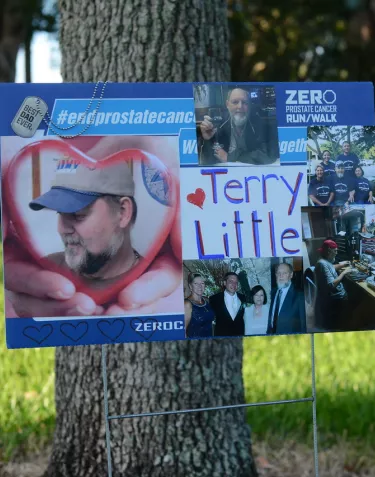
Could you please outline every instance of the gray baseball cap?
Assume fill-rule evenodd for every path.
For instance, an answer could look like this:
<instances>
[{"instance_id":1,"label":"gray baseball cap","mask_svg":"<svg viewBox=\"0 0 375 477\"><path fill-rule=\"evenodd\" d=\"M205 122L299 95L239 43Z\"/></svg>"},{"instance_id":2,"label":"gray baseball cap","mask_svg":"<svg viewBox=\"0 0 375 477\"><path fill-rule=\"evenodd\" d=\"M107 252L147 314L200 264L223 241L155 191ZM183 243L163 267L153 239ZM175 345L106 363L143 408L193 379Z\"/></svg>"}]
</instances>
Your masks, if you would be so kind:
<instances>
[{"instance_id":1,"label":"gray baseball cap","mask_svg":"<svg viewBox=\"0 0 375 477\"><path fill-rule=\"evenodd\" d=\"M131 171L127 163L123 161L104 167L99 168L87 166L69 158L64 158L59 161L57 166L55 178L49 191L29 203L31 209L36 211L46 208L62 213L74 213L86 207L103 195L109 195L133 197L135 187Z\"/></svg>"}]
</instances>

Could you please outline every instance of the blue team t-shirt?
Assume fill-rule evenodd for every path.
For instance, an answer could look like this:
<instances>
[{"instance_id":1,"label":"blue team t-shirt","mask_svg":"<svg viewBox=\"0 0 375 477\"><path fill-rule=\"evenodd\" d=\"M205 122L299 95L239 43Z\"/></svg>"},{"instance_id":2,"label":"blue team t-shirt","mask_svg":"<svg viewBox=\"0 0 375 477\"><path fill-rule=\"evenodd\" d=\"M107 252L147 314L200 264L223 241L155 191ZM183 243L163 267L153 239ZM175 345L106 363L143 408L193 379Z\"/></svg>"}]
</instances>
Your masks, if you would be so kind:
<instances>
[{"instance_id":1,"label":"blue team t-shirt","mask_svg":"<svg viewBox=\"0 0 375 477\"><path fill-rule=\"evenodd\" d=\"M335 164L332 160L328 161L328 164L325 164L323 161L319 164L323 167L324 171L324 176L328 177L329 176L334 174L335 172Z\"/></svg>"},{"instance_id":2,"label":"blue team t-shirt","mask_svg":"<svg viewBox=\"0 0 375 477\"><path fill-rule=\"evenodd\" d=\"M354 172L355 168L359 165L360 161L357 155L353 153L349 153L348 155L341 154L336 158L336 162L341 160L344 164L345 172L346 175L353 177L355 176Z\"/></svg>"},{"instance_id":3,"label":"blue team t-shirt","mask_svg":"<svg viewBox=\"0 0 375 477\"><path fill-rule=\"evenodd\" d=\"M360 177L356 179L355 197L354 195L355 204L356 203L365 203L368 201L369 197L369 193L372 189L371 185L368 179L364 177Z\"/></svg>"},{"instance_id":4,"label":"blue team t-shirt","mask_svg":"<svg viewBox=\"0 0 375 477\"><path fill-rule=\"evenodd\" d=\"M354 179L345 175L343 178L338 178L336 174L330 178L332 187L334 194L334 203L337 204L338 202L343 203L347 202L349 196L349 192L355 189L356 185Z\"/></svg>"},{"instance_id":5,"label":"blue team t-shirt","mask_svg":"<svg viewBox=\"0 0 375 477\"><path fill-rule=\"evenodd\" d=\"M313 178L310 183L308 189L308 196L312 195L316 197L321 203L325 204L328 202L331 192L333 192L332 186L330 180L327 178L322 181L318 181L317 178ZM313 204L316 205L318 204Z\"/></svg>"}]
</instances>

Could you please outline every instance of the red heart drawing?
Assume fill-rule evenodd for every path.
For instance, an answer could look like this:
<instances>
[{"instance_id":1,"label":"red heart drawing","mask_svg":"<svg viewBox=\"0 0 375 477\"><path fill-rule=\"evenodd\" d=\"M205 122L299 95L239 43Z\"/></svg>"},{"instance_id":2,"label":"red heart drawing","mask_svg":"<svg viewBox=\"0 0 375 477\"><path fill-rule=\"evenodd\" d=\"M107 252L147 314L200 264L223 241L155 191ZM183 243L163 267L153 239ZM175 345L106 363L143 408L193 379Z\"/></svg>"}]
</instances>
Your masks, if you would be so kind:
<instances>
[{"instance_id":1,"label":"red heart drawing","mask_svg":"<svg viewBox=\"0 0 375 477\"><path fill-rule=\"evenodd\" d=\"M6 248L16 249L19 257L25 258L51 271L62 274L74 283L77 290L88 295L98 304L105 304L115 299L120 291L143 274L157 255L165 242L171 230L179 206L178 193L178 181L168 170L164 164L154 156L150 158L147 152L137 149L129 149L120 151L99 161L94 160L71 145L57 139L45 139L28 145L21 149L11 161L3 175L3 206L7 213L13 232L6 240L4 244L4 250L6 258ZM165 219L150 248L141 261L120 280L107 288L99 290L90 288L80 280L78 276L69 271L62 269L47 259L42 257L31 240L28 231L28 226L17 207L16 184L18 169L23 162L32 156L34 149L39 152L50 151L58 151L83 164L98 168L104 168L111 164L122 161L128 161L143 162L161 171L169 189L170 197L168 211L165 215Z\"/></svg>"},{"instance_id":2,"label":"red heart drawing","mask_svg":"<svg viewBox=\"0 0 375 477\"><path fill-rule=\"evenodd\" d=\"M206 195L203 189L199 188L197 188L195 192L187 195L187 201L200 208L203 209L203 205L206 197Z\"/></svg>"}]
</instances>

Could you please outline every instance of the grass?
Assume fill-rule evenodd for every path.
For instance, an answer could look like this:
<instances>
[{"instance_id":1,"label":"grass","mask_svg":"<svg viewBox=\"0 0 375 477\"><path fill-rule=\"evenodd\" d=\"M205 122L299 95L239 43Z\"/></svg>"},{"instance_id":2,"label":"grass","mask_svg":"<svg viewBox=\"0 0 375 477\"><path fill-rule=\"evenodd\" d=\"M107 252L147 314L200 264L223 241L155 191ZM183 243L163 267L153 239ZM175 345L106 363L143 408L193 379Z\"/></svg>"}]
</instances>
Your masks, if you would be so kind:
<instances>
[{"instance_id":1,"label":"grass","mask_svg":"<svg viewBox=\"0 0 375 477\"><path fill-rule=\"evenodd\" d=\"M373 351L375 347L375 332L315 335L317 406L319 433L321 449L345 439L363 450L375 445L374 425L375 421L375 381L373 377ZM51 439L54 423L54 349L7 350L5 346L4 319L0 321L0 460L8 459L12 454L40 447ZM243 370L247 402L254 402L307 397L311 396L310 336L290 336L282 337L244 338L244 359ZM311 443L312 403L301 403L248 409L248 420L256 437L278 439L295 438L302 442ZM3 290L0 282L0 309L3 313Z\"/></svg>"},{"instance_id":2,"label":"grass","mask_svg":"<svg viewBox=\"0 0 375 477\"><path fill-rule=\"evenodd\" d=\"M4 320L0 318L0 456L0 460L6 460L15 453L20 453L25 450L32 450L38 448L51 438L54 424L54 349L7 350L5 344ZM3 292L2 283L0 283L0 310L3 317Z\"/></svg>"},{"instance_id":3,"label":"grass","mask_svg":"<svg viewBox=\"0 0 375 477\"><path fill-rule=\"evenodd\" d=\"M375 388L373 358L373 351L375 347L375 332L359 332L357 333L336 333L315 335L317 414L320 445L325 446L336 443L341 439L348 440L363 449L375 445L374 427L375 423ZM244 359L243 370L247 402L253 402L310 397L312 393L311 372L310 336L290 336L285 337L249 338L244 339ZM262 408L253 408L248 410L248 421L258 437L276 436L283 438L293 437L308 443L312 435L312 403L299 403L298 404L278 405Z\"/></svg>"}]
</instances>

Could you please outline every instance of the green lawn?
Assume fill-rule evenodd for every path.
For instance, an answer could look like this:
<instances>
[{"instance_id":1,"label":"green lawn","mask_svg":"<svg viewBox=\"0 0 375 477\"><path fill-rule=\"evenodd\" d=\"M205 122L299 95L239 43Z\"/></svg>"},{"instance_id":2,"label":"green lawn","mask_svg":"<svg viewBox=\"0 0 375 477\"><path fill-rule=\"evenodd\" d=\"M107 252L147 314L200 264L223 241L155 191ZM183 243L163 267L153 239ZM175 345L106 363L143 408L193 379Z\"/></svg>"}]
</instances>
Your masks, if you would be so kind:
<instances>
[{"instance_id":1,"label":"green lawn","mask_svg":"<svg viewBox=\"0 0 375 477\"><path fill-rule=\"evenodd\" d=\"M46 442L52 434L54 422L54 349L7 350L5 344L4 320L0 319L0 387L1 391L0 398L0 460L8 458L15 451L30 450ZM0 306L2 316L4 316L3 307L3 285L1 279L0 286Z\"/></svg>"},{"instance_id":2,"label":"green lawn","mask_svg":"<svg viewBox=\"0 0 375 477\"><path fill-rule=\"evenodd\" d=\"M317 407L317 416L320 442L324 446L343 439L355 442L362 448L375 445L374 425L375 421L375 407L374 403L375 391L373 356L375 345L375 332L360 332L358 333L337 333L315 335ZM247 402L309 397L312 393L311 373L310 336L247 338L244 341L245 348L244 363L243 367ZM309 441L311 437L312 423L312 403L301 403L297 404L279 405L262 408L248 409L248 419L255 433L262 438L268 435L283 437L291 437Z\"/></svg>"},{"instance_id":3,"label":"green lawn","mask_svg":"<svg viewBox=\"0 0 375 477\"><path fill-rule=\"evenodd\" d=\"M357 443L362 448L375 445L374 425L375 421L375 382L373 378L373 351L375 347L375 332L315 335L318 419L321 446L326 446L343 438ZM54 422L54 349L6 350L5 343L3 320L0 320L0 427L0 460L8 457L14 452L39 446L51 438ZM247 400L251 402L306 397L311 396L310 336L246 338L244 342L244 375ZM254 433L261 438L271 435L275 438L289 437L311 442L312 403L292 404L248 409L248 418ZM3 297L1 288L0 305L2 311Z\"/></svg>"}]
</instances>

